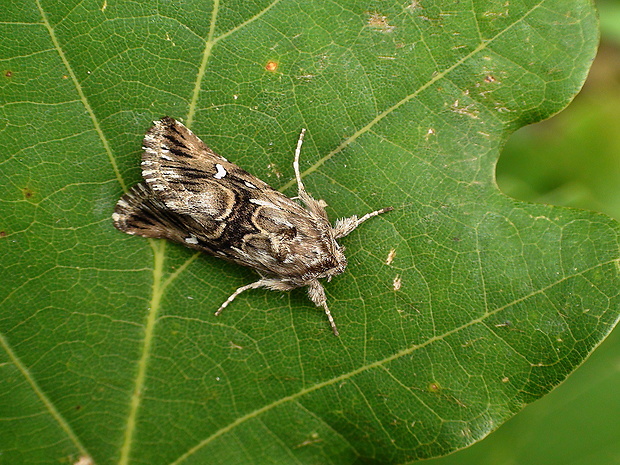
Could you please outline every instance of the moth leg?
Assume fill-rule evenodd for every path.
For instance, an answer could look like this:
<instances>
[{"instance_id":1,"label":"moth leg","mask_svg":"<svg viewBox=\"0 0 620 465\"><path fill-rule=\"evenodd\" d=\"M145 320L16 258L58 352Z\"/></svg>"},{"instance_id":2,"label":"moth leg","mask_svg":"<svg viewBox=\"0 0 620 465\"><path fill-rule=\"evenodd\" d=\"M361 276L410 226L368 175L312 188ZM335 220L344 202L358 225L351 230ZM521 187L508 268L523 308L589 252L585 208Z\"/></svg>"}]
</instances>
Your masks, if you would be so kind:
<instances>
[{"instance_id":1,"label":"moth leg","mask_svg":"<svg viewBox=\"0 0 620 465\"><path fill-rule=\"evenodd\" d=\"M254 289L266 286L268 286L267 280L262 279L258 281L241 287L240 287L232 294L228 298L219 308L215 313L215 316L219 316L223 310L225 308L240 294L245 291L250 289Z\"/></svg>"},{"instance_id":2,"label":"moth leg","mask_svg":"<svg viewBox=\"0 0 620 465\"><path fill-rule=\"evenodd\" d=\"M336 326L335 322L327 305L325 292L323 287L317 279L309 283L308 293L310 300L317 306L322 306L324 310L329 322L333 332L335 336L339 336L339 332Z\"/></svg>"},{"instance_id":3,"label":"moth leg","mask_svg":"<svg viewBox=\"0 0 620 465\"><path fill-rule=\"evenodd\" d=\"M333 230L335 240L336 239L343 237L349 234L361 224L371 218L379 215L386 212L393 210L393 207L387 207L382 209L371 212L358 219L358 218L355 214L351 217L337 220L335 224Z\"/></svg>"},{"instance_id":4,"label":"moth leg","mask_svg":"<svg viewBox=\"0 0 620 465\"><path fill-rule=\"evenodd\" d=\"M215 316L219 316L223 310L225 308L240 294L246 290L259 288L261 287L265 287L271 290L278 291L287 291L298 287L298 285L292 283L282 279L274 278L263 278L258 281L241 287L240 287L232 294L228 298L215 313Z\"/></svg>"},{"instance_id":5,"label":"moth leg","mask_svg":"<svg viewBox=\"0 0 620 465\"><path fill-rule=\"evenodd\" d=\"M322 305L323 307L326 315L328 319L332 329L333 333L335 336L339 336L339 332L336 326L335 322L327 305L325 301Z\"/></svg>"}]
</instances>

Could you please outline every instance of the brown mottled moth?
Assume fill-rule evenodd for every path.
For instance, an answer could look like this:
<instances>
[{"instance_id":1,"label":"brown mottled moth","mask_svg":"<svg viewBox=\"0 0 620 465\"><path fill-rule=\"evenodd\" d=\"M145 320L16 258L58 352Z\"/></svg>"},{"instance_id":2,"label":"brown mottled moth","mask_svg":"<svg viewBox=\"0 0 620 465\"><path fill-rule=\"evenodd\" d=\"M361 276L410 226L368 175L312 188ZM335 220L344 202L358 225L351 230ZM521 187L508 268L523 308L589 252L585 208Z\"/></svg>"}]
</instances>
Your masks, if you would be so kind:
<instances>
[{"instance_id":1,"label":"brown mottled moth","mask_svg":"<svg viewBox=\"0 0 620 465\"><path fill-rule=\"evenodd\" d=\"M366 220L393 209L389 207L363 215L337 220L333 227L329 222L323 200L316 200L304 189L299 170L299 158L305 130L300 133L293 165L298 187L298 198L305 204L305 208L249 173L215 153L181 123L168 116L154 123L143 139L142 174L145 181L135 186L117 202L113 218L115 227L124 232L152 238L165 238L203 252L255 269L262 277L257 281L239 288L217 309L216 316L243 291L263 287L273 290L283 291L307 286L309 298L315 305L323 307L335 335L339 334L327 304L325 291L319 279L342 274L347 264L343 248L335 240L347 235Z\"/></svg>"}]
</instances>

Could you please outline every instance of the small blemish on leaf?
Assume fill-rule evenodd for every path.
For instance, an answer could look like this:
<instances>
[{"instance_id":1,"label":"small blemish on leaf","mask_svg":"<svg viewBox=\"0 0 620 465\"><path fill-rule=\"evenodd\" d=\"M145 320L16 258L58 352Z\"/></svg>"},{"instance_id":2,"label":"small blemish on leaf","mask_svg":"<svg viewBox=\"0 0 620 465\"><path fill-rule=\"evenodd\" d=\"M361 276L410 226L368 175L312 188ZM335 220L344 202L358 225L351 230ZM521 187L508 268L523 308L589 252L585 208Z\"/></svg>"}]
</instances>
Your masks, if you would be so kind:
<instances>
[{"instance_id":1,"label":"small blemish on leaf","mask_svg":"<svg viewBox=\"0 0 620 465\"><path fill-rule=\"evenodd\" d=\"M435 382L428 384L427 389L428 391L433 393L437 393L441 391L441 386L437 383Z\"/></svg>"},{"instance_id":2,"label":"small blemish on leaf","mask_svg":"<svg viewBox=\"0 0 620 465\"><path fill-rule=\"evenodd\" d=\"M418 0L414 0L405 8L411 11L415 10L416 9L421 8L420 1Z\"/></svg>"},{"instance_id":3,"label":"small blemish on leaf","mask_svg":"<svg viewBox=\"0 0 620 465\"><path fill-rule=\"evenodd\" d=\"M34 195L34 191L27 187L26 187L22 189L22 193L25 199L31 199Z\"/></svg>"},{"instance_id":4,"label":"small blemish on leaf","mask_svg":"<svg viewBox=\"0 0 620 465\"><path fill-rule=\"evenodd\" d=\"M84 456L80 456L79 459L72 465L93 465L94 463L91 457L83 455Z\"/></svg>"},{"instance_id":5,"label":"small blemish on leaf","mask_svg":"<svg viewBox=\"0 0 620 465\"><path fill-rule=\"evenodd\" d=\"M509 14L508 3L507 3L503 5L504 9L503 11L498 8L498 11L490 11L484 12L482 16L486 18L487 17L498 18L507 17Z\"/></svg>"},{"instance_id":6,"label":"small blemish on leaf","mask_svg":"<svg viewBox=\"0 0 620 465\"><path fill-rule=\"evenodd\" d=\"M281 172L277 169L277 165L273 164L275 163L271 163L266 167L273 172L278 179L282 176ZM271 176L271 174L268 174L268 176Z\"/></svg>"},{"instance_id":7,"label":"small blemish on leaf","mask_svg":"<svg viewBox=\"0 0 620 465\"><path fill-rule=\"evenodd\" d=\"M394 278L393 283L393 289L394 291L398 291L401 289L402 285L402 281L399 275L398 275Z\"/></svg>"},{"instance_id":8,"label":"small blemish on leaf","mask_svg":"<svg viewBox=\"0 0 620 465\"><path fill-rule=\"evenodd\" d=\"M7 235L6 231L2 230L1 232L0 230L0 238L3 238L7 236Z\"/></svg>"},{"instance_id":9,"label":"small blemish on leaf","mask_svg":"<svg viewBox=\"0 0 620 465\"><path fill-rule=\"evenodd\" d=\"M12 71L8 70L4 72L5 76L5 77L9 78L12 77Z\"/></svg>"},{"instance_id":10,"label":"small blemish on leaf","mask_svg":"<svg viewBox=\"0 0 620 465\"><path fill-rule=\"evenodd\" d=\"M270 72L274 72L278 69L278 65L279 66L277 62L271 60L267 62L267 63L265 66L265 70Z\"/></svg>"},{"instance_id":11,"label":"small blemish on leaf","mask_svg":"<svg viewBox=\"0 0 620 465\"><path fill-rule=\"evenodd\" d=\"M475 109L475 107L473 103L466 105L462 105L458 98L451 106L451 110L456 113L463 115L468 116L474 119L478 119L479 111Z\"/></svg>"},{"instance_id":12,"label":"small blemish on leaf","mask_svg":"<svg viewBox=\"0 0 620 465\"><path fill-rule=\"evenodd\" d=\"M395 257L396 253L396 251L393 247L389 252L387 257L386 260L386 265L390 265L393 261Z\"/></svg>"},{"instance_id":13,"label":"small blemish on leaf","mask_svg":"<svg viewBox=\"0 0 620 465\"><path fill-rule=\"evenodd\" d=\"M475 339L466 341L465 343L461 344L461 347L465 348L474 345L477 341L485 339L482 337L480 337Z\"/></svg>"},{"instance_id":14,"label":"small blemish on leaf","mask_svg":"<svg viewBox=\"0 0 620 465\"><path fill-rule=\"evenodd\" d=\"M502 380L503 383L505 383L509 382L509 377L503 377Z\"/></svg>"},{"instance_id":15,"label":"small blemish on leaf","mask_svg":"<svg viewBox=\"0 0 620 465\"><path fill-rule=\"evenodd\" d=\"M368 26L381 32L386 33L390 33L395 30L395 26L392 26L388 23L387 16L384 16L376 12L372 12L374 13L369 13Z\"/></svg>"},{"instance_id":16,"label":"small blemish on leaf","mask_svg":"<svg viewBox=\"0 0 620 465\"><path fill-rule=\"evenodd\" d=\"M313 444L318 443L322 441L322 439L320 438L318 433L315 432L311 434L310 438L293 447L293 449L297 449L303 447Z\"/></svg>"}]
</instances>

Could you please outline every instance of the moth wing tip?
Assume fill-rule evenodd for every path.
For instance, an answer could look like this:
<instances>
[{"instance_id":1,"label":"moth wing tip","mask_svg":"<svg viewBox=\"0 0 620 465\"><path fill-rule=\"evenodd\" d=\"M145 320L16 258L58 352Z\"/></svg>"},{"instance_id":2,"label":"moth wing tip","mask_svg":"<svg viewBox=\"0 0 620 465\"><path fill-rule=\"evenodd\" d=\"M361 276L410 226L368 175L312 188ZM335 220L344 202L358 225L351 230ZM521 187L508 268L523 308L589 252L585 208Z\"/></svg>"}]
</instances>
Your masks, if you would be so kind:
<instances>
[{"instance_id":1,"label":"moth wing tip","mask_svg":"<svg viewBox=\"0 0 620 465\"><path fill-rule=\"evenodd\" d=\"M171 126L176 124L180 124L179 121L172 117L165 115L167 116L162 117L158 122L160 125Z\"/></svg>"}]
</instances>

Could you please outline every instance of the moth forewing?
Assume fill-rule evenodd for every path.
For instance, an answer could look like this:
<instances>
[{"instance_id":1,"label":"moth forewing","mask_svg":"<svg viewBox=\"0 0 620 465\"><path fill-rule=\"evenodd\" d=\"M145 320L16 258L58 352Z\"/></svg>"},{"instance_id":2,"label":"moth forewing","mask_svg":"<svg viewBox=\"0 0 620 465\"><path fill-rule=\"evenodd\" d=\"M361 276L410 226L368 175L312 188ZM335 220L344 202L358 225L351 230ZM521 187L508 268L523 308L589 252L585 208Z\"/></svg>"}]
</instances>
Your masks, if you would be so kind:
<instances>
[{"instance_id":1,"label":"moth forewing","mask_svg":"<svg viewBox=\"0 0 620 465\"><path fill-rule=\"evenodd\" d=\"M307 286L310 301L324 309L334 334L340 334L328 307L324 289L319 279L328 279L343 272L347 263L342 248L335 240L347 235L366 220L393 209L389 207L366 214L360 218L354 216L336 221L334 227L329 223L324 201L315 199L306 191L301 178L299 160L305 129L301 131L297 144L293 165L298 188L298 196L305 208L259 179L214 152L180 122L164 116L144 136L142 163L143 182L135 186L117 202L113 218L115 227L129 234L168 239L209 254L255 269L262 276L258 281L238 288L216 311L217 316L244 290L265 287L272 290L283 291Z\"/></svg>"}]
</instances>

